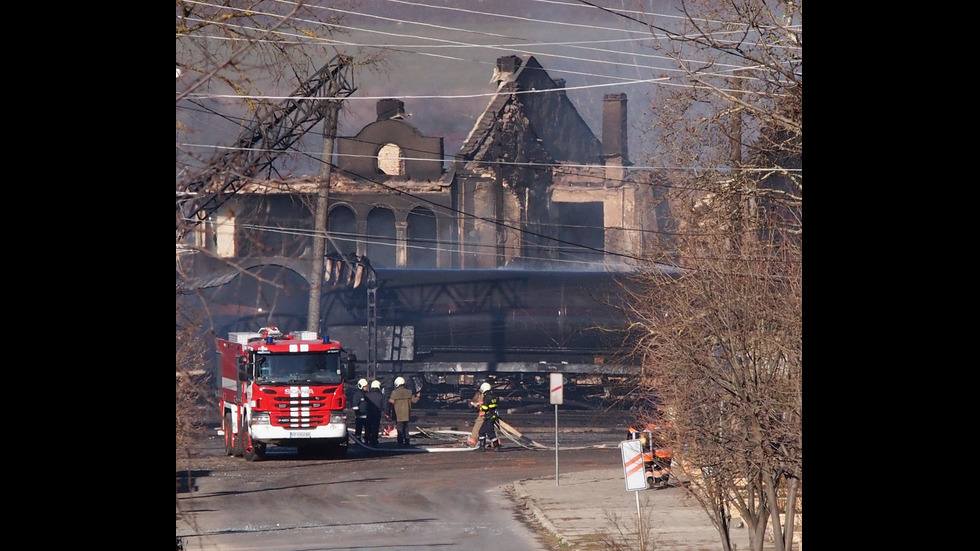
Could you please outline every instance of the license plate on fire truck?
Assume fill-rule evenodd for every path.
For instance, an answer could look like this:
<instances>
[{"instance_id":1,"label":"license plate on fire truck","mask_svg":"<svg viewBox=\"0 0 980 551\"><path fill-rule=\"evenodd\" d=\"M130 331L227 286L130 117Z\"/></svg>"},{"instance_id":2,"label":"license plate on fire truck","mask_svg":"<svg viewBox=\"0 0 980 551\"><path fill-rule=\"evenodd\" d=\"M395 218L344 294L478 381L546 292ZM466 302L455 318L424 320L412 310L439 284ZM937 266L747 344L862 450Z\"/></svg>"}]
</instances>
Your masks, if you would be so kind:
<instances>
[{"instance_id":1,"label":"license plate on fire truck","mask_svg":"<svg viewBox=\"0 0 980 551\"><path fill-rule=\"evenodd\" d=\"M311 432L306 431L302 432L292 432L292 431L288 434L290 434L290 438L311 438L312 436Z\"/></svg>"}]
</instances>

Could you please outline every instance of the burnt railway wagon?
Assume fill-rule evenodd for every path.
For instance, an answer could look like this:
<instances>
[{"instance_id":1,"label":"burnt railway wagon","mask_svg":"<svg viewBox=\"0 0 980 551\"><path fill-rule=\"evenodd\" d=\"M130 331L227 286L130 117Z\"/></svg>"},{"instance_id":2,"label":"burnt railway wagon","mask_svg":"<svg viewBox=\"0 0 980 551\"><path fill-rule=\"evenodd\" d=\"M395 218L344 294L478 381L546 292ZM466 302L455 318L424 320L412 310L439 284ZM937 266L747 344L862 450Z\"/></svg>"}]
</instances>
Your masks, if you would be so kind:
<instances>
[{"instance_id":1,"label":"burnt railway wagon","mask_svg":"<svg viewBox=\"0 0 980 551\"><path fill-rule=\"evenodd\" d=\"M605 378L626 375L639 369L622 356L625 320L619 309L629 282L625 273L596 271L458 270L376 269L375 316L371 315L367 288L335 289L325 293L322 312L325 332L351 346L368 351L372 333L376 334L376 359L369 359L368 373L384 379L399 375L416 377L416 381L451 393L460 386L469 391L483 379L515 389L546 387L550 372L566 373L569 393L580 382L598 386ZM370 331L370 323L377 323L376 331Z\"/></svg>"},{"instance_id":2,"label":"burnt railway wagon","mask_svg":"<svg viewBox=\"0 0 980 551\"><path fill-rule=\"evenodd\" d=\"M375 269L373 285L328 287L322 293L320 333L343 342L347 352L356 354L358 375L381 379L387 387L397 375L425 389L425 395L440 401L466 401L484 379L514 394L548 400L550 373L559 372L565 374L565 402L610 394L624 377L637 372L640 366L623 354L626 320L619 309L631 284L628 273L607 271L408 269ZM219 336L232 331L254 331L257 327L273 325L286 332L305 329L309 294L305 278L290 267L269 263L250 268L250 275L215 277L200 289L213 320L213 329ZM374 289L374 300L369 300L369 288Z\"/></svg>"}]
</instances>

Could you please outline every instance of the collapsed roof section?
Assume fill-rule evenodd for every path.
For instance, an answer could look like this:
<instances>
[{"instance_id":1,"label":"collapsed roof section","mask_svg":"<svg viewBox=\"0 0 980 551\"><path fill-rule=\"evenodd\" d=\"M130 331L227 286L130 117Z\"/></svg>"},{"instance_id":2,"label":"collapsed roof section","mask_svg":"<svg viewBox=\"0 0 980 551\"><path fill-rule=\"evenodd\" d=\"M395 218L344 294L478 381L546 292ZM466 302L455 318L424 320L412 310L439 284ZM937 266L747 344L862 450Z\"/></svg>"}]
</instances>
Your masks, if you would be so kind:
<instances>
[{"instance_id":1,"label":"collapsed roof section","mask_svg":"<svg viewBox=\"0 0 980 551\"><path fill-rule=\"evenodd\" d=\"M491 81L497 84L497 92L467 137L456 156L458 161L483 161L498 162L502 147L499 142L506 133L506 127L517 125L527 132L524 143L536 143L551 160L583 164L598 164L603 146L566 96L563 79L552 79L533 56L510 56L499 57Z\"/></svg>"}]
</instances>

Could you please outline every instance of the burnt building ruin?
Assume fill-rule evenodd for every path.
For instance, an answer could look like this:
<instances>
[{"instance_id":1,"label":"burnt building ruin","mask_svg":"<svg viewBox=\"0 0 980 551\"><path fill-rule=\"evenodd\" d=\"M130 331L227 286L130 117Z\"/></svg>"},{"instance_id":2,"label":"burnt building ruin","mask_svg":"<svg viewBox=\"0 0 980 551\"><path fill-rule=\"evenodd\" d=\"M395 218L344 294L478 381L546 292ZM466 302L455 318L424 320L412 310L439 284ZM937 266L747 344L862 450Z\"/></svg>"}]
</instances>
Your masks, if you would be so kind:
<instances>
[{"instance_id":1,"label":"burnt building ruin","mask_svg":"<svg viewBox=\"0 0 980 551\"><path fill-rule=\"evenodd\" d=\"M315 326L367 359L370 376L402 374L423 377L432 385L472 385L475 377L512 378L514 386L537 385L546 392L547 373L562 370L573 388L576 377L615 376L637 370L616 357L615 326L624 319L598 295L615 296L621 289L614 273L636 259L653 258L669 246L657 240L670 215L657 191L661 187L651 171L634 168L628 150L627 95L614 92L603 96L601 137L592 132L566 94L564 80L551 77L532 55L499 57L491 81L495 92L458 150L447 157L442 136L428 136L408 120L403 100L390 98L376 102L376 118L354 135L335 137L329 178L319 175L281 180L251 179L210 213L195 235L196 245L213 253L178 257L179 268L191 268L195 277L184 286L200 291L218 335L272 324L287 332L308 326L316 206L324 185L327 191L327 274L334 274L336 256L368 261L378 279L359 286L358 277L325 276L330 288L323 296ZM257 277L238 277L246 269Z\"/></svg>"},{"instance_id":2,"label":"burnt building ruin","mask_svg":"<svg viewBox=\"0 0 980 551\"><path fill-rule=\"evenodd\" d=\"M440 268L483 269L505 267L536 267L579 269L622 265L662 246L654 237L665 213L656 208L656 187L649 172L630 170L626 94L613 93L603 96L602 136L595 136L566 95L564 79L552 78L532 55L499 57L491 80L496 92L457 152L447 162L441 137L427 136L406 120L404 102L394 97L377 102L377 118L354 136L337 136L329 183L328 252L367 257L376 268ZM313 207L320 176L310 176L283 182L250 183L211 217L209 245L219 256L309 258L312 250Z\"/></svg>"}]
</instances>

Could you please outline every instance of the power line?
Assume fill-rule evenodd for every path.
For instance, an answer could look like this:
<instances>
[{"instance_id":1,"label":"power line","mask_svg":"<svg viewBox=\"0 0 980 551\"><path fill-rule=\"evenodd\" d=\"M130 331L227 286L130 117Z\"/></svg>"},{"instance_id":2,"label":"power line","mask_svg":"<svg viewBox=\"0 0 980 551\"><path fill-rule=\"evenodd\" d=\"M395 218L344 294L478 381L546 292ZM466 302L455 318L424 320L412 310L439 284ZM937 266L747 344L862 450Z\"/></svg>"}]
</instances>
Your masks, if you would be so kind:
<instances>
[{"instance_id":1,"label":"power line","mask_svg":"<svg viewBox=\"0 0 980 551\"><path fill-rule=\"evenodd\" d=\"M362 243L366 245L387 246L395 247L397 243L395 236L362 234L334 231L329 231L330 240L341 242L352 243ZM435 239L416 238L406 240L405 247L410 249L423 250L429 250L459 255L462 251L457 247L438 246L440 242ZM242 228L267 233L277 233L302 237L314 237L314 231L301 228L287 228L254 224L242 224ZM474 250L473 254L484 256L497 256L494 245L472 244L467 247ZM529 260L549 261L558 263L579 264L593 265L596 261L527 257L520 257ZM568 252L581 250L580 246L556 249ZM480 251L474 249L485 249Z\"/></svg>"},{"instance_id":2,"label":"power line","mask_svg":"<svg viewBox=\"0 0 980 551\"><path fill-rule=\"evenodd\" d=\"M485 160L479 161L467 160L467 163L472 163L499 166L508 166L532 168L547 170L558 168L598 168L604 166L596 164L554 163L545 163L494 161ZM802 169L795 169L779 167L743 167L713 167L709 170L720 172L765 172L777 170L788 172L798 172L802 173ZM678 166L631 165L630 170L704 171L709 169L704 167ZM272 150L257 148L242 148L213 144L183 143L176 144L182 147L193 147L208 150L241 150L267 152ZM334 157L346 157L379 159L377 155L363 155L334 153ZM301 154L322 162L317 156L318 152L308 152L293 150L297 154ZM432 158L422 158L401 156L397 159L401 161L409 160L432 161ZM442 159L443 162L455 162L455 156L447 156ZM628 180L615 180L621 182Z\"/></svg>"},{"instance_id":3,"label":"power line","mask_svg":"<svg viewBox=\"0 0 980 551\"><path fill-rule=\"evenodd\" d=\"M609 29L592 25L582 25L560 21L551 21L492 13L456 8L467 13L490 17L504 17L531 22L553 24L593 29L613 30L622 33L623 29ZM418 48L503 48L503 45L474 44L463 42L444 40L448 44L424 45L413 45L409 47ZM599 88L610 86L622 86L626 84L638 84L658 81L662 84L673 86L679 85L670 82L666 79L629 79L623 83L580 86L563 88L567 90L579 90ZM408 99L462 99L478 97L495 96L495 92L488 94L462 95L432 95L402 96ZM268 96L216 95L202 94L193 96L197 98L213 98L256 99L281 100L286 98L277 96ZM610 64L603 60L531 52L531 55L543 56L580 61ZM487 33L465 29L434 25L433 27L442 30L450 30L487 36L495 36L503 37L507 36L495 33ZM525 163L511 163L532 168L539 168L543 169L554 166L577 167L585 166L593 168L598 165L552 165ZM588 73L576 73L555 68L549 68L547 72L557 74L569 73L606 78L622 78L612 75L600 75ZM409 5L415 7L423 7L436 9L445 8L442 6L432 6L415 2L408 2L401 0L390 0L394 3ZM376 32L369 29L359 29L355 27L346 27L317 22L312 22L319 25L323 25L327 28L334 28L367 32ZM704 170L690 167L633 167L637 169L690 170ZM423 22L401 19L388 18L389 20L403 24L424 26L429 24ZM633 64L613 64L644 69L663 71L669 70L664 68L640 66ZM441 39L417 35L398 35L426 41L438 41ZM365 99L369 100L388 99L390 95L380 97L349 97L348 100L356 100ZM543 0L537 0L543 3L557 4L571 8L572 4ZM622 55L618 52L608 50L590 49L598 52ZM382 48L388 48L383 45L376 46L354 43L349 43L352 45ZM180 145L187 147L208 147L198 144L185 143ZM358 12L347 12L352 15L376 17L371 14L366 14ZM658 39L659 38L646 36L635 41L645 41ZM529 41L523 46L550 45L546 43L537 44ZM309 153L296 150L296 154L312 157ZM405 52L417 55L432 55L419 52ZM633 41L635 39L616 39L625 42ZM638 33L641 31L628 31L627 34ZM331 9L321 6L311 6L322 9ZM253 29L262 32L269 32L265 29ZM328 39L327 43L340 43ZM552 45L570 46L569 45L557 43ZM280 2L284 4L296 4L291 2ZM198 4L211 5L206 3L190 2ZM286 33L277 33L275 33L286 37ZM306 36L296 34L296 38ZM304 20L302 22L310 23L312 21ZM771 170L761 168L753 170ZM399 193L405 193L399 190L393 190ZM538 92L529 90L527 93ZM395 32L389 34L395 37ZM374 182L380 185L385 185L378 182ZM464 58L452 58L462 60ZM628 13L627 9L622 12ZM291 96L293 100L298 99ZM649 34L649 30L644 32Z\"/></svg>"},{"instance_id":4,"label":"power line","mask_svg":"<svg viewBox=\"0 0 980 551\"><path fill-rule=\"evenodd\" d=\"M492 18L512 18L544 25L567 25L578 26L592 30L599 29L612 30L618 32L634 32L639 33L641 31L625 31L621 28L603 27L595 25L585 25L552 20L542 20L496 13L486 12L443 6L431 6L426 4L396 0L390 0L394 2L423 8L452 10L479 15ZM367 13L324 6L311 6L316 9L329 10L353 16L380 18L398 24L406 24L420 26L434 26L442 30L451 30L457 32L498 35L498 33L487 33L454 27L450 27L423 22L379 16ZM563 58L596 63L631 66L660 72L683 71L673 67L639 66L635 64L620 64L606 60L579 58L555 54L532 52L525 50L522 52L531 55L544 56L561 59ZM474 44L418 35L398 34L398 36L404 36L421 40L440 41L450 43L439 46L450 47L504 49L513 51L514 45L498 45ZM390 45L380 45L346 42L303 35L295 35L295 37L346 45L373 47L384 49L390 48ZM385 33L376 30L345 26L317 21L302 20L305 22L327 27L334 27L346 31L369 33ZM624 16L630 10L623 10L615 11L593 5L596 10L605 11L631 20L638 21L630 16ZM588 73L578 73L566 71L570 74L576 74L609 78L622 78L612 75L599 75ZM663 14L643 14L660 18L668 18L683 19L679 16L674 16ZM608 50L600 51L617 55L629 55L627 53ZM559 74L566 73L559 68L553 67L548 71ZM641 83L651 81L648 79L635 79L630 83ZM743 67L736 65L730 65L731 70L737 70ZM431 47L431 45L412 45L416 48L425 47ZM526 41L526 45L534 45L535 41ZM665 59L671 59L664 56L643 56L647 57L659 57ZM559 4L565 7L573 7L573 4ZM411 96L422 98L430 98L435 96ZM640 40L649 40L656 37L645 37ZM419 55L425 55L418 52L407 52ZM202 19L202 23L214 23ZM292 6L292 2L283 2ZM251 29L259 32L263 29ZM630 55L638 55L634 51ZM660 83L667 83L666 79ZM474 60L465 61L480 62Z\"/></svg>"},{"instance_id":5,"label":"power line","mask_svg":"<svg viewBox=\"0 0 980 551\"><path fill-rule=\"evenodd\" d=\"M439 45L398 45L368 44L345 41L334 38L322 38L296 34L291 36L308 40L350 46L370 47L383 49L409 47L417 48L438 47L496 49L511 51L520 46L540 45L535 41L523 39L524 43L517 45L476 44L414 34L393 33L372 29L307 20L306 22L325 27L338 29L347 32L377 34L441 42ZM583 28L591 31L600 30L641 34L646 35L636 40L658 40L658 37L649 37L649 30L639 31L631 31L618 28L537 19L451 7L402 2L413 6L453 10L494 18L511 18L544 25L564 25ZM318 9L327 10L354 16L380 19L394 23L437 28L442 31L450 31L479 35L504 36L497 33L491 33L410 20L387 17L368 13L325 6L313 6ZM622 64L610 61L569 56L525 50L520 51L529 55L545 56L559 59L616 65L633 66L636 64ZM681 71L671 67L639 66L652 71ZM639 54L645 57L656 58L673 61L670 57L647 54ZM625 53L612 50L597 50L603 53L611 53L617 55L628 55ZM579 73L587 75L608 78L621 78L616 76ZM680 18L659 13L660 18ZM566 74L559 68L553 68L552 72ZM205 20L197 20L202 23L215 23ZM227 23L219 23L224 26L234 27ZM740 67L732 64L733 70ZM257 31L262 29L250 28Z\"/></svg>"}]
</instances>

